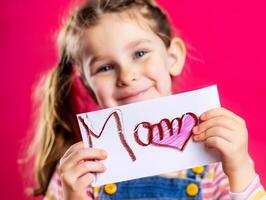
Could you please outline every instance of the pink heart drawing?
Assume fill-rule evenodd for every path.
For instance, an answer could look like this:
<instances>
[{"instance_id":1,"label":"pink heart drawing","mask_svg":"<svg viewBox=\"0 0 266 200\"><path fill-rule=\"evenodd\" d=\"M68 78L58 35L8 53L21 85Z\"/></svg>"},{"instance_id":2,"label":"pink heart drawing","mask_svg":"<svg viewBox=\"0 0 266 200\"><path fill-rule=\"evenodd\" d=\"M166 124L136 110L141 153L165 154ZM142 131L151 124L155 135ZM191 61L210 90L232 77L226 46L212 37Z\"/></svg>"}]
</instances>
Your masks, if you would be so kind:
<instances>
[{"instance_id":1,"label":"pink heart drawing","mask_svg":"<svg viewBox=\"0 0 266 200\"><path fill-rule=\"evenodd\" d=\"M160 121L159 126L157 125L153 125L152 132L151 144L164 147L168 147L176 149L183 150L185 145L191 136L193 127L198 124L198 119L196 115L193 113L186 113L180 118L176 118L171 121L171 123L170 124L168 119L164 119Z\"/></svg>"}]
</instances>

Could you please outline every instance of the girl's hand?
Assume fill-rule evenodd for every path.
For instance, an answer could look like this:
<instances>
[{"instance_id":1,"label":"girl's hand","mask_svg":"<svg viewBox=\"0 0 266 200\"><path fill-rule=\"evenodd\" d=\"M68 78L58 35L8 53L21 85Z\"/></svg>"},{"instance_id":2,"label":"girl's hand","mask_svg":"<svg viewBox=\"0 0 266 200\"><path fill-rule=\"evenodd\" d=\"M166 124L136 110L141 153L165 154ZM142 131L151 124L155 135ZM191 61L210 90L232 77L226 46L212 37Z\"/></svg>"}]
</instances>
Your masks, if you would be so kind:
<instances>
[{"instance_id":1,"label":"girl's hand","mask_svg":"<svg viewBox=\"0 0 266 200\"><path fill-rule=\"evenodd\" d=\"M59 170L60 172L60 177L64 191L64 198L69 200L72 199L88 199L87 193L87 189L91 184L95 178L94 175L95 172L105 172L105 166L101 163L97 161L102 160L107 158L107 154L104 150L91 148L84 148L83 143L79 142L70 147L63 156L60 160Z\"/></svg>"},{"instance_id":2,"label":"girl's hand","mask_svg":"<svg viewBox=\"0 0 266 200\"><path fill-rule=\"evenodd\" d=\"M248 137L248 133L246 125L244 120L235 114L230 111L223 108L216 108L208 111L204 113L200 116L200 121L199 125L193 128L193 139L196 141L205 141L206 146L209 148L213 148L217 149L220 153L222 159L223 169L225 173L229 178L230 188L232 192L240 192L244 190L253 179L255 176L255 172L254 168L253 163L250 158L248 152L248 147L247 143Z\"/></svg>"}]
</instances>

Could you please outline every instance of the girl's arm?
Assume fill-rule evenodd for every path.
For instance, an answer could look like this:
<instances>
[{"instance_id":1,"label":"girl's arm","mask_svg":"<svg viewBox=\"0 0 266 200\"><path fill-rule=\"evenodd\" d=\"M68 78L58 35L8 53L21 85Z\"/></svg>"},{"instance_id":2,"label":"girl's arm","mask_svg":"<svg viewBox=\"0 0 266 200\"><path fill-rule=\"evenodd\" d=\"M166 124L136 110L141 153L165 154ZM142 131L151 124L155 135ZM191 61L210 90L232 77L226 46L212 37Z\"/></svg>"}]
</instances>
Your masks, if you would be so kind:
<instances>
[{"instance_id":1,"label":"girl's arm","mask_svg":"<svg viewBox=\"0 0 266 200\"><path fill-rule=\"evenodd\" d=\"M236 193L230 192L231 199L236 200L247 200L245 199L254 200L266 200L266 193L261 183L260 182L259 177L257 174L256 176L252 182L250 184L244 191L240 193Z\"/></svg>"},{"instance_id":2,"label":"girl's arm","mask_svg":"<svg viewBox=\"0 0 266 200\"><path fill-rule=\"evenodd\" d=\"M239 200L262 200L262 199L266 200L266 194L263 187L260 182L259 177L257 174L254 179L252 181L244 191L240 193L236 193L230 192L229 182L228 181L228 177L224 174L221 163L214 163L208 166L208 173L207 173L202 181L202 187L203 199L206 200L220 200L224 199Z\"/></svg>"},{"instance_id":3,"label":"girl's arm","mask_svg":"<svg viewBox=\"0 0 266 200\"><path fill-rule=\"evenodd\" d=\"M235 114L230 111L223 108L216 108L203 113L200 117L200 124L193 129L194 137L193 135L194 140L199 141L205 141L207 147L216 149L220 152L222 160L223 169L229 180L230 187L230 191L235 193L239 193L245 191L245 190L255 178L256 175L253 163L250 158L248 153L247 140L248 133L247 130L246 125L244 120Z\"/></svg>"}]
</instances>

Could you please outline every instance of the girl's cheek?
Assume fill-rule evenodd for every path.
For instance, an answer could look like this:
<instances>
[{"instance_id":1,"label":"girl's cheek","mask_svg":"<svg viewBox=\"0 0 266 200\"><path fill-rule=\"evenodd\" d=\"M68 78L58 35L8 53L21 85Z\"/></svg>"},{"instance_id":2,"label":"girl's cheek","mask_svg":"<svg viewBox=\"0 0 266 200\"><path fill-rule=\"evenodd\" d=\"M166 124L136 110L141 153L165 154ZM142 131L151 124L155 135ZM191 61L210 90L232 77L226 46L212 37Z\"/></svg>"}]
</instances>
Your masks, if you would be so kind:
<instances>
[{"instance_id":1,"label":"girl's cheek","mask_svg":"<svg viewBox=\"0 0 266 200\"><path fill-rule=\"evenodd\" d=\"M98 92L98 98L97 96L99 105L105 108L110 107L111 105L111 101L110 103L111 99L108 95L108 94L100 92L99 94Z\"/></svg>"},{"instance_id":2,"label":"girl's cheek","mask_svg":"<svg viewBox=\"0 0 266 200\"><path fill-rule=\"evenodd\" d=\"M97 88L95 92L98 99L99 104L104 107L109 107L114 106L113 103L113 93L115 88L112 85L114 84L111 82L105 81L101 80L103 81L98 82Z\"/></svg>"}]
</instances>

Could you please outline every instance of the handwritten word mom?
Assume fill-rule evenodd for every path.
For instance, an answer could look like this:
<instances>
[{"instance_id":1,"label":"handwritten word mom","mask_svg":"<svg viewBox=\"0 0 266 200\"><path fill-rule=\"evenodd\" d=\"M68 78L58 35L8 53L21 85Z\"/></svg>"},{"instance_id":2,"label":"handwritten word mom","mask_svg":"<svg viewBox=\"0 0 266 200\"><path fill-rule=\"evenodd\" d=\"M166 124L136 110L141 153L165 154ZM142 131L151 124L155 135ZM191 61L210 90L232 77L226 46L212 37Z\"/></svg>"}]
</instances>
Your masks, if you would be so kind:
<instances>
[{"instance_id":1,"label":"handwritten word mom","mask_svg":"<svg viewBox=\"0 0 266 200\"><path fill-rule=\"evenodd\" d=\"M168 119L162 119L159 123L153 124L149 122L142 122L136 125L134 129L134 138L137 143L142 146L154 145L164 147L168 147L179 150L183 150L185 145L191 136L193 127L198 124L198 117L193 113L190 112L185 114L180 118L175 118L171 121ZM111 117L114 117L116 124L117 132L119 136L121 143L128 153L133 162L137 159L133 151L127 142L125 138L124 133L122 126L122 120L119 115L118 111L114 111L109 115L104 123L100 132L95 133L85 122L85 119L80 116L79 115L78 119L84 127L87 133L89 142L89 147L93 147L92 137L100 138L107 124ZM141 139L145 133L146 135L146 140Z\"/></svg>"}]
</instances>

